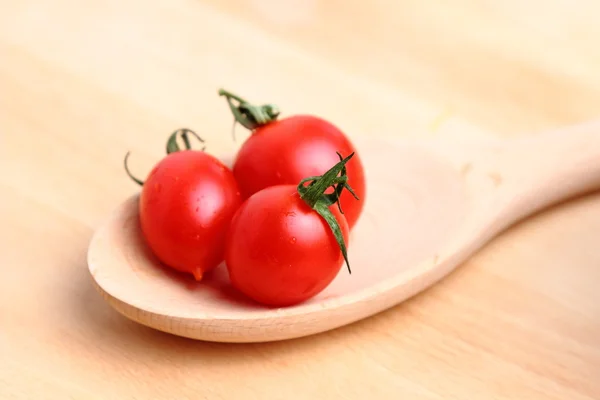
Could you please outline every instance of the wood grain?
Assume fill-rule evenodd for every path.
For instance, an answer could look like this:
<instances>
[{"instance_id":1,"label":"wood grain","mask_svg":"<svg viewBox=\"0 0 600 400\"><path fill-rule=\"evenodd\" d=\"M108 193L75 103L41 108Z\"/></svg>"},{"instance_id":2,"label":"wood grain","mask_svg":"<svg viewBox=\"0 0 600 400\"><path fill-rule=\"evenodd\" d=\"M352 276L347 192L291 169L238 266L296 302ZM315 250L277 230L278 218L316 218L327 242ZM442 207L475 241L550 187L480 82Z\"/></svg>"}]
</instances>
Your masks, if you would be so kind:
<instances>
[{"instance_id":1,"label":"wood grain","mask_svg":"<svg viewBox=\"0 0 600 400\"><path fill-rule=\"evenodd\" d=\"M600 397L600 330L599 266L600 196L592 195L549 210L506 232L444 281L405 304L351 326L304 339L260 345L222 345L195 342L153 331L126 320L107 306L93 289L84 260L91 233L114 207L137 190L122 172L122 156L132 149L132 169L145 172L163 152L165 138L175 127L190 126L201 132L214 152L229 150L231 119L216 91L222 84L255 100L276 102L285 113L312 112L329 118L350 134L453 138L524 135L597 117L600 103L600 35L596 2L534 1L479 2L468 0L419 2L415 0L358 2L324 1L198 1L36 1L0 2L0 156L2 197L0 201L0 398L236 399L241 398L298 399L363 398L369 393L380 399L596 399Z\"/></svg>"}]
</instances>

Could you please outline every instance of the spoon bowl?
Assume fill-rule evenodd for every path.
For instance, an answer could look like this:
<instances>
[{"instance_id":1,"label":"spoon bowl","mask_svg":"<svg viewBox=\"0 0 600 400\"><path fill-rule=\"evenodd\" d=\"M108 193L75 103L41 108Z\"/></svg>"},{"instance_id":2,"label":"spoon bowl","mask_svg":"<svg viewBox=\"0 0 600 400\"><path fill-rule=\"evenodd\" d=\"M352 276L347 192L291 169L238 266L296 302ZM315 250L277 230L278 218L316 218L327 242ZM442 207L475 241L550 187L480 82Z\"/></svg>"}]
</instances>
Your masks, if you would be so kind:
<instances>
[{"instance_id":1,"label":"spoon bowl","mask_svg":"<svg viewBox=\"0 0 600 400\"><path fill-rule=\"evenodd\" d=\"M498 233L521 219L555 203L600 188L600 121L508 141L403 141L391 138L354 139L365 166L368 188L364 212L350 237L349 256L353 269L350 275L344 267L326 290L306 302L287 308L270 308L250 301L230 286L225 266L221 265L199 282L162 266L145 245L139 229L137 194L124 202L95 233L88 250L88 265L96 287L110 305L130 319L159 330L194 339L223 342L261 342L294 338L326 331L363 319L395 305L433 285L457 267Z\"/></svg>"}]
</instances>

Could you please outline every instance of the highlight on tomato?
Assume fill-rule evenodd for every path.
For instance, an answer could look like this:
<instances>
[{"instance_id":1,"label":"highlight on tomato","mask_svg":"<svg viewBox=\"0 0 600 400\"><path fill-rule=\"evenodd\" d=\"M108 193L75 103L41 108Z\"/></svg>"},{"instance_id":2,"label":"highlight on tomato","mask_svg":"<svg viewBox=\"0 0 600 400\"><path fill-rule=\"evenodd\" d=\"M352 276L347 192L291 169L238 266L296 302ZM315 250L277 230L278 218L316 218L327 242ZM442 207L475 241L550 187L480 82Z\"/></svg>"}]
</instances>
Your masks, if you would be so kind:
<instances>
[{"instance_id":1,"label":"highlight on tomato","mask_svg":"<svg viewBox=\"0 0 600 400\"><path fill-rule=\"evenodd\" d=\"M127 174L142 187L139 203L139 215L142 234L148 246L160 261L167 266L179 271L191 274L199 282L205 273L213 269L224 260L226 233L231 219L242 202L238 186L231 170L215 157L200 150L191 150L190 135L203 142L196 133L188 129L179 129L170 136L167 143L167 155L155 165L144 182L134 177L129 170L127 163L129 152L125 158L124 163ZM176 143L179 136L183 140L184 150Z\"/></svg>"},{"instance_id":2,"label":"highlight on tomato","mask_svg":"<svg viewBox=\"0 0 600 400\"><path fill-rule=\"evenodd\" d=\"M351 229L355 226L363 210L366 197L366 188L365 175L362 162L354 146L346 135L330 122L312 115L296 115L278 120L280 111L275 105L269 104L257 106L236 95L221 89L218 94L225 97L233 114L235 121L251 131L251 135L242 145L234 160L233 171L244 199L267 187L282 184L294 184L307 176L314 176L323 174L338 161L337 152L344 154L356 153L353 159L347 166L349 182L360 199L356 202L347 191L342 194L340 200L345 210L346 219Z\"/></svg>"},{"instance_id":3,"label":"highlight on tomato","mask_svg":"<svg viewBox=\"0 0 600 400\"><path fill-rule=\"evenodd\" d=\"M350 273L347 252L349 228L339 203L342 193L349 193L351 197L358 199L348 183L346 164L353 157L353 153L344 159L338 153L338 163L321 176L313 176L302 179L298 185L277 185L268 187L250 196L241 206L233 217L227 239L225 261L232 286L250 298L265 305L282 307L300 303L316 295L326 288L336 276L345 260ZM330 193L325 192L332 187Z\"/></svg>"}]
</instances>

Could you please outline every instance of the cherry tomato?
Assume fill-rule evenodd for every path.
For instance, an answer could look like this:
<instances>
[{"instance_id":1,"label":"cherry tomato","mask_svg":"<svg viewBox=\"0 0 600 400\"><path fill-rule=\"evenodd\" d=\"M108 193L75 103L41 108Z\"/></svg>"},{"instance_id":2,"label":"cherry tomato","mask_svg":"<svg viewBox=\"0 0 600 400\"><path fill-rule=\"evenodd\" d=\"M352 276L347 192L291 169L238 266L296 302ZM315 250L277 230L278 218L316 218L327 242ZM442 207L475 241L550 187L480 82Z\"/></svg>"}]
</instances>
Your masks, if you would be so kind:
<instances>
[{"instance_id":1,"label":"cherry tomato","mask_svg":"<svg viewBox=\"0 0 600 400\"><path fill-rule=\"evenodd\" d=\"M218 94L225 96L237 122L251 130L252 134L243 144L238 152L233 165L233 171L244 199L267 187L282 184L295 184L305 177L323 174L339 160L336 152L344 154L356 153L355 157L347 166L349 183L361 200L355 201L349 192L344 192L340 200L350 229L355 226L363 210L366 193L365 175L362 162L354 146L345 134L330 122L312 115L297 115L277 120L279 113L276 107L272 105L254 106L234 94L221 90Z\"/></svg>"},{"instance_id":2,"label":"cherry tomato","mask_svg":"<svg viewBox=\"0 0 600 400\"><path fill-rule=\"evenodd\" d=\"M155 165L145 182L135 181L143 185L139 202L139 215L142 234L149 247L159 260L167 266L183 272L190 273L199 281L204 273L214 268L224 260L226 233L232 217L241 203L241 196L233 174L220 160L202 151L190 150L187 134L195 134L188 130L179 130L172 135L167 146L168 155ZM179 132L186 143L186 150L180 151L175 140Z\"/></svg>"},{"instance_id":3,"label":"cherry tomato","mask_svg":"<svg viewBox=\"0 0 600 400\"><path fill-rule=\"evenodd\" d=\"M228 235L225 260L232 285L247 296L264 305L283 307L303 302L325 289L336 276L347 257L346 243L348 243L349 229L346 220L337 207L329 207L336 202L347 181L344 175L330 195L322 194L352 155L350 155L321 177L312 177L313 184L306 186L304 180L298 185L275 185L262 190L249 197L237 211L232 221Z\"/></svg>"}]
</instances>

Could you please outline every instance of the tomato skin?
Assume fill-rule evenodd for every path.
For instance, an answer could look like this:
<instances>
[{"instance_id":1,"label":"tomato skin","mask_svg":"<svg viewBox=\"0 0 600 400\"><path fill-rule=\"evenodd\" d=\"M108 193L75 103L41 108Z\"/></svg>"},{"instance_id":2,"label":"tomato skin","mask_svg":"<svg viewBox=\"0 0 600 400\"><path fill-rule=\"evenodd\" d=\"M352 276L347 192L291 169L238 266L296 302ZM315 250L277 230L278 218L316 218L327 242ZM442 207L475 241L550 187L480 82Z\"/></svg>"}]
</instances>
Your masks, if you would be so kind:
<instances>
[{"instance_id":1,"label":"tomato skin","mask_svg":"<svg viewBox=\"0 0 600 400\"><path fill-rule=\"evenodd\" d=\"M231 170L214 157L201 151L190 151L173 152L164 158L153 168L143 186L139 203L141 230L147 244L160 261L170 267L183 272L192 273L199 281L204 272L211 270L223 261L224 257L226 233L231 219L241 203L240 192Z\"/></svg>"},{"instance_id":2,"label":"tomato skin","mask_svg":"<svg viewBox=\"0 0 600 400\"><path fill-rule=\"evenodd\" d=\"M318 117L307 115L297 115L271 122L256 128L239 150L233 166L233 171L244 199L269 186L285 184L297 184L301 179L322 174L339 161L338 151L344 158L355 151L355 156L347 165L348 183L356 193L360 200L356 200L347 190L343 192L340 202L350 229L354 227L362 212L366 196L366 187L364 170L362 162L352 143L337 127Z\"/></svg>"},{"instance_id":3,"label":"tomato skin","mask_svg":"<svg viewBox=\"0 0 600 400\"><path fill-rule=\"evenodd\" d=\"M300 198L296 185L279 185L270 187L256 193L244 202L233 217L228 235L225 259L232 285L251 299L268 306L284 307L302 302L314 296L326 288L336 276L344 261L341 250L327 222ZM331 208L332 212L339 224L345 243L348 243L349 228L344 217L336 208Z\"/></svg>"}]
</instances>

